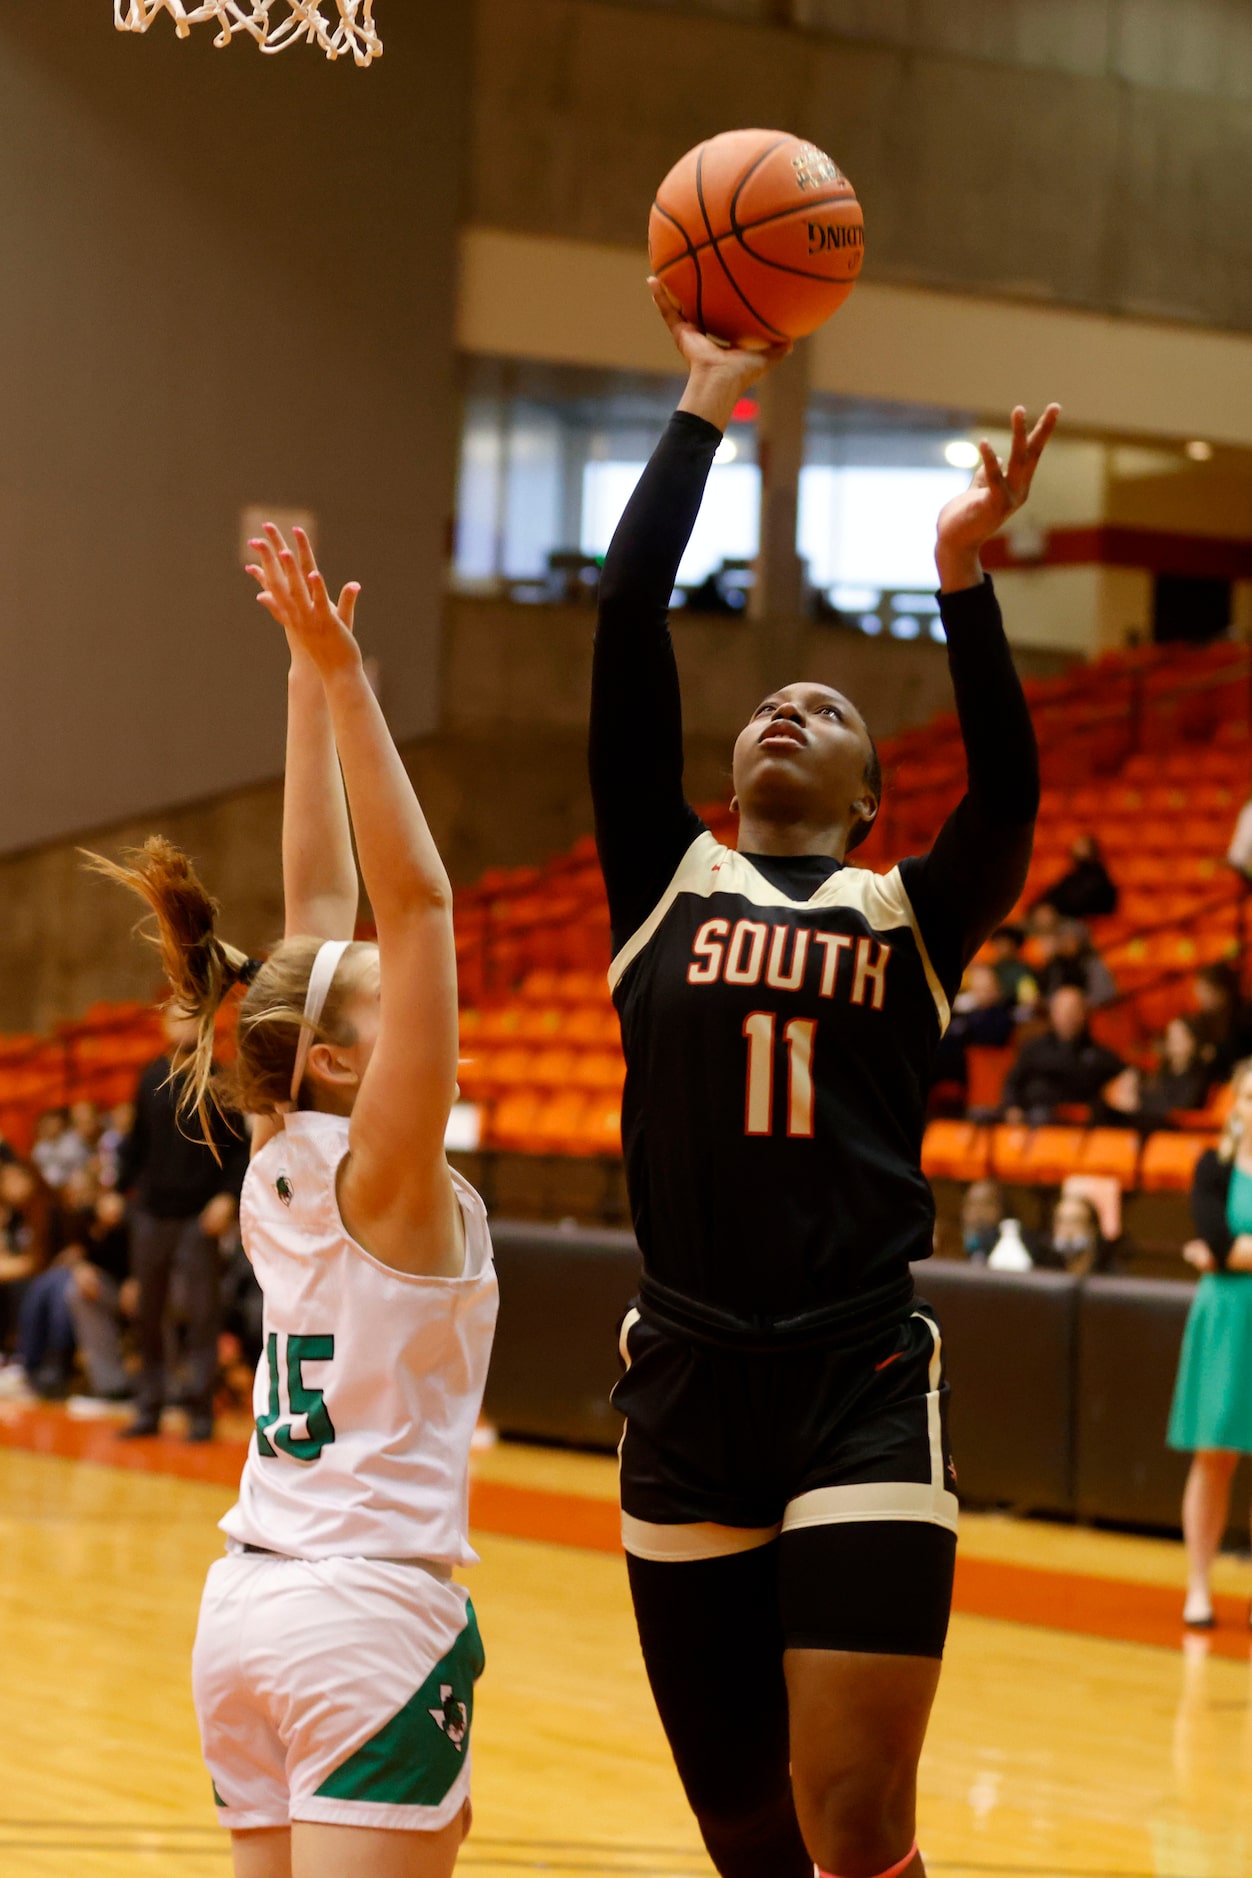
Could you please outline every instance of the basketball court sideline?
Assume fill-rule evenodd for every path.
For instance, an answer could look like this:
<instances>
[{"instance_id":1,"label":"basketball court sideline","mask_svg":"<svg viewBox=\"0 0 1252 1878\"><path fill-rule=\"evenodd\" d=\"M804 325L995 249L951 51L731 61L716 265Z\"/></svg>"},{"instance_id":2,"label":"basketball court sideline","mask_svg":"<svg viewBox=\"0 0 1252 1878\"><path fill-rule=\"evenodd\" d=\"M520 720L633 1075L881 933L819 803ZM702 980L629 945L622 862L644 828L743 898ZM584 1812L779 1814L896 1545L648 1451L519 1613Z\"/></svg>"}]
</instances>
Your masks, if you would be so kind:
<instances>
[{"instance_id":1,"label":"basketball court sideline","mask_svg":"<svg viewBox=\"0 0 1252 1878\"><path fill-rule=\"evenodd\" d=\"M1164 1542L969 1515L948 1661L921 1774L923 1841L931 1870L946 1878L1238 1878L1252 1868L1252 1728L1246 1565L1224 1560L1219 1580L1221 1627L1210 1637L1180 1636L1181 1548ZM7 1408L0 1429L0 1538L7 1566L0 1595L7 1673L0 1691L0 1724L7 1745L0 1791L0 1868L7 1878L228 1873L228 1836L217 1828L196 1737L187 1670L202 1575L221 1545L214 1523L230 1502L242 1450L238 1440L192 1450L176 1439L123 1447L109 1423L77 1422L60 1410ZM475 1719L475 1830L461 1857L466 1872L684 1877L711 1872L684 1804L646 1688L615 1538L614 1463L602 1457L502 1445L476 1456L474 1522L482 1563L470 1579L489 1657Z\"/></svg>"}]
</instances>

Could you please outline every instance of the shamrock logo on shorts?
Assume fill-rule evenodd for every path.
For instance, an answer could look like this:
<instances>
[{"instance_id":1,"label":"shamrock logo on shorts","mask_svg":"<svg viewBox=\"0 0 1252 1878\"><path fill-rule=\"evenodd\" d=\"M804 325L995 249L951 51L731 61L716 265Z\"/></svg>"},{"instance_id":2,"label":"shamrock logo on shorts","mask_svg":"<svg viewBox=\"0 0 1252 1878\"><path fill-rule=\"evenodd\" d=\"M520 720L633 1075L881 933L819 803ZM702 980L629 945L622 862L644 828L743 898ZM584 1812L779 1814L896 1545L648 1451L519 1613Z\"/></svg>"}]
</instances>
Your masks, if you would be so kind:
<instances>
[{"instance_id":1,"label":"shamrock logo on shorts","mask_svg":"<svg viewBox=\"0 0 1252 1878\"><path fill-rule=\"evenodd\" d=\"M428 1713L459 1753L463 1751L463 1746L468 1730L468 1717L465 1704L455 1697L452 1685L442 1684L440 1688L440 1706L430 1709Z\"/></svg>"}]
</instances>

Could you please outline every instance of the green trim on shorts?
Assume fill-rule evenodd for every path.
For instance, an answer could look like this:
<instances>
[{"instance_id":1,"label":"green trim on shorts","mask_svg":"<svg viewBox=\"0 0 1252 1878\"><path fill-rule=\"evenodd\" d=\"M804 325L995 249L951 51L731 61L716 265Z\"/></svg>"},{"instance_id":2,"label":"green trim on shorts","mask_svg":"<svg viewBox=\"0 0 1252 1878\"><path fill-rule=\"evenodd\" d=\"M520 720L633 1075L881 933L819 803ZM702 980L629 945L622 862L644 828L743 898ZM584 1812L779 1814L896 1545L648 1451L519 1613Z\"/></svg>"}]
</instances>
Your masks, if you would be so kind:
<instances>
[{"instance_id":1,"label":"green trim on shorts","mask_svg":"<svg viewBox=\"0 0 1252 1878\"><path fill-rule=\"evenodd\" d=\"M433 1808L443 1802L464 1767L472 1720L474 1684L484 1669L484 1653L473 1605L467 1602L465 1626L451 1649L403 1708L318 1787L316 1797Z\"/></svg>"},{"instance_id":2,"label":"green trim on shorts","mask_svg":"<svg viewBox=\"0 0 1252 1878\"><path fill-rule=\"evenodd\" d=\"M219 1792L214 1781L211 1781L213 1800L216 1808L222 1809L226 1807L227 1803L222 1797Z\"/></svg>"}]
</instances>

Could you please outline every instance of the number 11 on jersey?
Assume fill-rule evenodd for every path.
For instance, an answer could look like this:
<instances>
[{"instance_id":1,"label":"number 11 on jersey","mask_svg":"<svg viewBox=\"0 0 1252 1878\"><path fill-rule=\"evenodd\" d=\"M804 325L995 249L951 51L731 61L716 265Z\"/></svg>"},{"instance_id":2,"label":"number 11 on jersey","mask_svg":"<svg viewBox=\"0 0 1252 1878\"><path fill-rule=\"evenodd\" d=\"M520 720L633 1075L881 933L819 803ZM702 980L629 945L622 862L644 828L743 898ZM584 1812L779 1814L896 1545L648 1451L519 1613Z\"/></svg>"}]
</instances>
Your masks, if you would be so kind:
<instances>
[{"instance_id":1,"label":"number 11 on jersey","mask_svg":"<svg viewBox=\"0 0 1252 1878\"><path fill-rule=\"evenodd\" d=\"M775 1013L753 1012L743 1020L743 1034L748 1043L746 1080L745 1133L749 1136L770 1136L774 1131L775 1036L777 1019ZM787 1052L787 1137L811 1139L814 1135L814 1103L813 1060L817 1020L793 1018L782 1029Z\"/></svg>"}]
</instances>

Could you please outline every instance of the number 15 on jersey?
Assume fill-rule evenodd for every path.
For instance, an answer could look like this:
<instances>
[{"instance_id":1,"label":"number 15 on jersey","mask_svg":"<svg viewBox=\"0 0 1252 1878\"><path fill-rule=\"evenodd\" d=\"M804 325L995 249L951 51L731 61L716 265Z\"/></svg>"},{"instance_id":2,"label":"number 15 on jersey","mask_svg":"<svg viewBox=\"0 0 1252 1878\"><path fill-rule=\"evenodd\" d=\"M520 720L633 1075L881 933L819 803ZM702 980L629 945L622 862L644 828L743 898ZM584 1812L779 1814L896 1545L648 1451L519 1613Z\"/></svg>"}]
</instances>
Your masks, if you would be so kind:
<instances>
[{"instance_id":1,"label":"number 15 on jersey","mask_svg":"<svg viewBox=\"0 0 1252 1878\"><path fill-rule=\"evenodd\" d=\"M309 1385L304 1378L305 1363L329 1363L334 1357L335 1340L333 1335L282 1335L270 1331L266 1343L269 1390L268 1410L256 1417L257 1451L260 1458L276 1458L279 1452L297 1461L315 1462L325 1448L335 1441L335 1429L321 1389ZM302 1417L305 1422L304 1433L296 1433L295 1420ZM284 1393L287 1413L284 1417Z\"/></svg>"}]
</instances>

